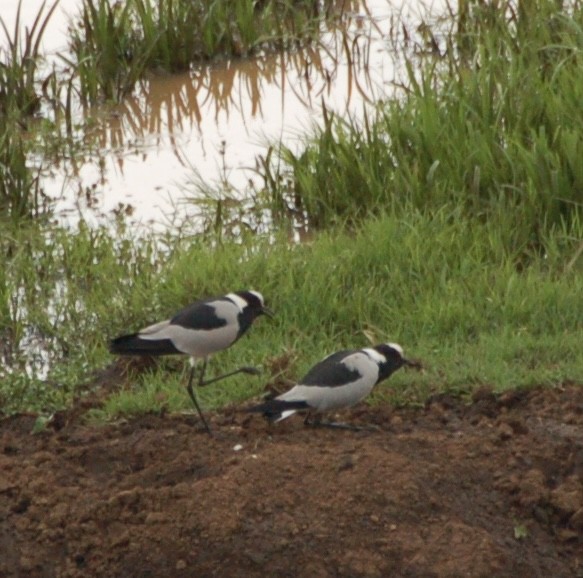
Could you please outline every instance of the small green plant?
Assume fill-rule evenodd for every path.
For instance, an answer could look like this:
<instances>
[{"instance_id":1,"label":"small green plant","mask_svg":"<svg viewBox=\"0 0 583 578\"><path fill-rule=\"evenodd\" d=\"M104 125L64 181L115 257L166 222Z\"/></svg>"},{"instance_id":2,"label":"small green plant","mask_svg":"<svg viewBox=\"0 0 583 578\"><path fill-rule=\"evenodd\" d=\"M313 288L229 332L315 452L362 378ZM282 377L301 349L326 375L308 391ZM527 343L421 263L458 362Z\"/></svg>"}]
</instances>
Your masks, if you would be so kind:
<instances>
[{"instance_id":1,"label":"small green plant","mask_svg":"<svg viewBox=\"0 0 583 578\"><path fill-rule=\"evenodd\" d=\"M524 540L529 537L529 532L527 526L523 524L519 524L517 523L514 527L514 538L517 540Z\"/></svg>"},{"instance_id":2,"label":"small green plant","mask_svg":"<svg viewBox=\"0 0 583 578\"><path fill-rule=\"evenodd\" d=\"M31 433L37 435L46 432L51 420L51 416L41 415L36 419Z\"/></svg>"}]
</instances>

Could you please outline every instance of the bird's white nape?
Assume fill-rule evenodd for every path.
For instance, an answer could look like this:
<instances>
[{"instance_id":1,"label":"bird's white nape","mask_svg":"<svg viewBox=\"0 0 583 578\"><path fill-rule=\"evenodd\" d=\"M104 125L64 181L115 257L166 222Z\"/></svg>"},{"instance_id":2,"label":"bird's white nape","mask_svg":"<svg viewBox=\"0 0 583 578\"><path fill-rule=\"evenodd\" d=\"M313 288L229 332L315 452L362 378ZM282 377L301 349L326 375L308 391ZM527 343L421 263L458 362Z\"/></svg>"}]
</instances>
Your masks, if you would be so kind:
<instances>
[{"instance_id":1,"label":"bird's white nape","mask_svg":"<svg viewBox=\"0 0 583 578\"><path fill-rule=\"evenodd\" d=\"M255 296L260 302L262 307L265 305L263 296L260 292L252 290L250 290L249 293Z\"/></svg>"},{"instance_id":2,"label":"bird's white nape","mask_svg":"<svg viewBox=\"0 0 583 578\"><path fill-rule=\"evenodd\" d=\"M397 351L401 356L402 357L404 357L404 351L402 347L399 344L395 343L387 343L387 347L388 346Z\"/></svg>"},{"instance_id":3,"label":"bird's white nape","mask_svg":"<svg viewBox=\"0 0 583 578\"><path fill-rule=\"evenodd\" d=\"M387 361L386 357L379 352L374 349L370 348L364 348L362 351L370 358L375 362L378 364L385 363Z\"/></svg>"},{"instance_id":4,"label":"bird's white nape","mask_svg":"<svg viewBox=\"0 0 583 578\"><path fill-rule=\"evenodd\" d=\"M229 293L225 296L234 303L239 309L241 311L246 307L248 306L248 302L245 299L234 293Z\"/></svg>"}]
</instances>

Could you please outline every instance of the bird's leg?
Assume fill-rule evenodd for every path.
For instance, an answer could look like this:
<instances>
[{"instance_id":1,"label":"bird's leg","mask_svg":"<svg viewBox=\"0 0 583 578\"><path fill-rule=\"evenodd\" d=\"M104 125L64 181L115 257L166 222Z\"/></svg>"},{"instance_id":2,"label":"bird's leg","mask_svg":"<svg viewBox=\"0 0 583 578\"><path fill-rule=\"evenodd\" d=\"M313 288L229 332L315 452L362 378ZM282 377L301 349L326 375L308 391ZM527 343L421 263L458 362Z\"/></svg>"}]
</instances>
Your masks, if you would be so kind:
<instances>
[{"instance_id":1,"label":"bird's leg","mask_svg":"<svg viewBox=\"0 0 583 578\"><path fill-rule=\"evenodd\" d=\"M239 368L235 370L225 374L204 381L204 373L206 369L207 359L205 358L202 371L199 377L197 385L200 386L205 386L216 382L240 373L244 373L252 375L259 375L261 371L256 368L247 366Z\"/></svg>"},{"instance_id":2,"label":"bird's leg","mask_svg":"<svg viewBox=\"0 0 583 578\"><path fill-rule=\"evenodd\" d=\"M202 367L199 373L199 377L198 379L197 386L205 385L204 384L204 375L206 371L207 364L208 358L204 356L203 360ZM194 360L193 358L193 362L194 364Z\"/></svg>"},{"instance_id":3,"label":"bird's leg","mask_svg":"<svg viewBox=\"0 0 583 578\"><path fill-rule=\"evenodd\" d=\"M318 424L321 420L321 414L316 414L314 418L314 416L312 416L312 412L308 412L304 420L304 425L309 426L317 426Z\"/></svg>"},{"instance_id":4,"label":"bird's leg","mask_svg":"<svg viewBox=\"0 0 583 578\"><path fill-rule=\"evenodd\" d=\"M193 386L193 382L195 373L195 367L194 360L191 360L192 365L188 382L187 389L189 395L191 399L208 434L212 435L210 428L203 414L196 397ZM200 382L202 377L203 377L206 366L206 358L205 358L202 369L201 375L198 381Z\"/></svg>"}]
</instances>

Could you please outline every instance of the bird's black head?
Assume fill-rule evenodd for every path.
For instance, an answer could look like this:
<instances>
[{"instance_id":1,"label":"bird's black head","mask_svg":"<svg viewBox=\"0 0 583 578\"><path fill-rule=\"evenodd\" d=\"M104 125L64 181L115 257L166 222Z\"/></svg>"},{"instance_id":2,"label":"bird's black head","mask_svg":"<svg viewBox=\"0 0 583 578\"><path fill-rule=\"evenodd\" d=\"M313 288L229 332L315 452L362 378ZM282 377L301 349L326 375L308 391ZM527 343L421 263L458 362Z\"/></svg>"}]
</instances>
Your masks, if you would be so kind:
<instances>
[{"instance_id":1,"label":"bird's black head","mask_svg":"<svg viewBox=\"0 0 583 578\"><path fill-rule=\"evenodd\" d=\"M242 291L235 293L247 303L245 310L245 315L249 317L252 320L263 314L273 318L273 313L265 306L264 299L260 292L252 290Z\"/></svg>"},{"instance_id":2,"label":"bird's black head","mask_svg":"<svg viewBox=\"0 0 583 578\"><path fill-rule=\"evenodd\" d=\"M379 361L379 382L389 377L393 373L405 365L411 365L412 363L404 357L404 353L402 347L395 343L385 343L374 346L373 349L383 357L385 361Z\"/></svg>"}]
</instances>

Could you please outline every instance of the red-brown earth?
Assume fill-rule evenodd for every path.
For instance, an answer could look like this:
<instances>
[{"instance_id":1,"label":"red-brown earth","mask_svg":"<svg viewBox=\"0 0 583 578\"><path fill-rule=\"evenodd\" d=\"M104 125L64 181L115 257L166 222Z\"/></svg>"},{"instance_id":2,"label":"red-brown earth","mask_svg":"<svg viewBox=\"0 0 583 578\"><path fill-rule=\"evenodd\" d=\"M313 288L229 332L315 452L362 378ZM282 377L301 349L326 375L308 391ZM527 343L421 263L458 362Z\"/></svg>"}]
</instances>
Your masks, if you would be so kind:
<instances>
[{"instance_id":1,"label":"red-brown earth","mask_svg":"<svg viewBox=\"0 0 583 578\"><path fill-rule=\"evenodd\" d=\"M377 431L347 431L305 427L298 416L271 427L259 417L228 408L210 416L214 437L202 433L194 415L149 415L115 424L88 426L79 408L58 414L42 433L31 434L36 418L32 414L7 417L0 421L0 576L5 577L304 577L308 578L413 577L583 577L583 386L567 385L552 389L535 388L496 395L482 388L468 402L446 395L430 398L422 409L360 406L337 417L358 424L375 425Z\"/></svg>"}]
</instances>

